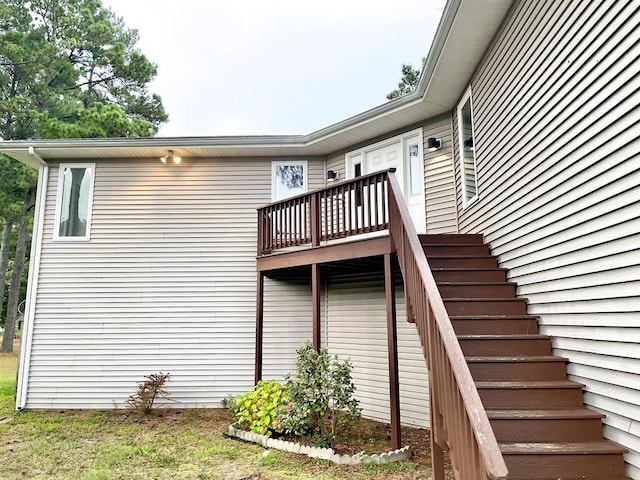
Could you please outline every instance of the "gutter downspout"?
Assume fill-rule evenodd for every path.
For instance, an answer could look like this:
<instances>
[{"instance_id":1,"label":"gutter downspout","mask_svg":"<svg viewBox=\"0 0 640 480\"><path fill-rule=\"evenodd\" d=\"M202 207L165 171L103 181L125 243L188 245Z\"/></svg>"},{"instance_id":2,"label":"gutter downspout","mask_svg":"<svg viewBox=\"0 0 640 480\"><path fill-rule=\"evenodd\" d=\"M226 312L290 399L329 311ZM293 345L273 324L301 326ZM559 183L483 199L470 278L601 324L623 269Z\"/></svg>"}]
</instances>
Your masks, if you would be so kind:
<instances>
[{"instance_id":1,"label":"gutter downspout","mask_svg":"<svg viewBox=\"0 0 640 480\"><path fill-rule=\"evenodd\" d=\"M29 146L29 154L34 157L40 165L38 176L37 191L29 269L27 287L27 294L19 360L16 397L16 410L22 410L26 405L27 391L33 334L33 328L40 261L42 247L44 216L48 182L49 165L35 152L34 146Z\"/></svg>"}]
</instances>

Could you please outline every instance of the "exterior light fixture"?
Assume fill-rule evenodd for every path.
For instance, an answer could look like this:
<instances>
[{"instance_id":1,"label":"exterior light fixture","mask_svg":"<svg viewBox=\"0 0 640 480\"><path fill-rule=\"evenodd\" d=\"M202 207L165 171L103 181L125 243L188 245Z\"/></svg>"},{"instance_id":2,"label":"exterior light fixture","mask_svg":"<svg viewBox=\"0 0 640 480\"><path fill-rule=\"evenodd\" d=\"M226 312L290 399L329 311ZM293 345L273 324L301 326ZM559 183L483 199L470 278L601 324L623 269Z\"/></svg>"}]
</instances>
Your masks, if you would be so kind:
<instances>
[{"instance_id":1,"label":"exterior light fixture","mask_svg":"<svg viewBox=\"0 0 640 480\"><path fill-rule=\"evenodd\" d=\"M442 146L442 139L438 138L431 137L427 139L427 144L428 150L432 152L437 150L441 148Z\"/></svg>"},{"instance_id":2,"label":"exterior light fixture","mask_svg":"<svg viewBox=\"0 0 640 480\"><path fill-rule=\"evenodd\" d=\"M471 150L474 148L474 144L473 137L469 137L469 138L464 140L464 148L467 149Z\"/></svg>"},{"instance_id":3,"label":"exterior light fixture","mask_svg":"<svg viewBox=\"0 0 640 480\"><path fill-rule=\"evenodd\" d=\"M160 157L160 159L163 164L166 164L167 162L171 162L175 164L180 164L182 160L180 156L174 155L174 154L173 150L168 150L167 154L164 156Z\"/></svg>"},{"instance_id":4,"label":"exterior light fixture","mask_svg":"<svg viewBox=\"0 0 640 480\"><path fill-rule=\"evenodd\" d=\"M338 179L339 177L339 172L334 170L328 170L327 173L327 180L330 181L334 181Z\"/></svg>"}]
</instances>

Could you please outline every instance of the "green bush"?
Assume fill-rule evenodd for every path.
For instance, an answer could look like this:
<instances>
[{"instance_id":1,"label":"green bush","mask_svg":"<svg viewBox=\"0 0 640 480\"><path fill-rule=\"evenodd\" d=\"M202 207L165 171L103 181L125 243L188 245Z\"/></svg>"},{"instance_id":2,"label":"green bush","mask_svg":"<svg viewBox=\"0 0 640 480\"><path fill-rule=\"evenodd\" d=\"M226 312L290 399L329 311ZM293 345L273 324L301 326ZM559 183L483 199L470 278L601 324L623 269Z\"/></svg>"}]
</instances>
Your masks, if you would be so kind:
<instances>
[{"instance_id":1,"label":"green bush","mask_svg":"<svg viewBox=\"0 0 640 480\"><path fill-rule=\"evenodd\" d=\"M273 381L260 381L256 386L254 390L238 397L232 405L232 414L238 427L248 429L252 432L270 436L275 432L280 432L280 415L287 410L287 405L289 402L289 396L285 387L277 382Z\"/></svg>"},{"instance_id":2,"label":"green bush","mask_svg":"<svg viewBox=\"0 0 640 480\"><path fill-rule=\"evenodd\" d=\"M340 361L337 356L331 357L326 348L322 348L318 353L308 341L298 350L297 375L295 379L288 377L286 386L291 400L284 408L280 427L286 433L310 436L317 446L328 446L332 445L338 431L347 427L360 418L361 409L355 397L355 388L351 374L352 366L349 361Z\"/></svg>"}]
</instances>

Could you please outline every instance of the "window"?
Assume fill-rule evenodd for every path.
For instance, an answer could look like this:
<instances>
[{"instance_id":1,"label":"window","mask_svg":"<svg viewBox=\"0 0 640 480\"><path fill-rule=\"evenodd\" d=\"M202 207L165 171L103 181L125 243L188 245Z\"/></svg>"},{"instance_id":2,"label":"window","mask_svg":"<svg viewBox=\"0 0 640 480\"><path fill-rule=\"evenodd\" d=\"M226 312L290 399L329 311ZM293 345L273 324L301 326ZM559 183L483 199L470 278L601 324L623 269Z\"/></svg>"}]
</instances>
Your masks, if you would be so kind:
<instances>
[{"instance_id":1,"label":"window","mask_svg":"<svg viewBox=\"0 0 640 480\"><path fill-rule=\"evenodd\" d=\"M95 164L60 164L59 171L58 187L56 205L56 215L54 235L55 240L90 240L90 228Z\"/></svg>"},{"instance_id":2,"label":"window","mask_svg":"<svg viewBox=\"0 0 640 480\"><path fill-rule=\"evenodd\" d=\"M422 193L424 179L423 162L419 154L419 144L409 144L408 147L409 164L410 172L410 195L418 195Z\"/></svg>"},{"instance_id":3,"label":"window","mask_svg":"<svg viewBox=\"0 0 640 480\"><path fill-rule=\"evenodd\" d=\"M458 119L459 140L460 162L462 185L462 192L463 206L466 206L477 198L478 194L477 177L477 171L475 151L471 89L468 89L457 109Z\"/></svg>"},{"instance_id":4,"label":"window","mask_svg":"<svg viewBox=\"0 0 640 480\"><path fill-rule=\"evenodd\" d=\"M277 201L307 192L307 161L296 162L284 161L272 162L272 201Z\"/></svg>"}]
</instances>

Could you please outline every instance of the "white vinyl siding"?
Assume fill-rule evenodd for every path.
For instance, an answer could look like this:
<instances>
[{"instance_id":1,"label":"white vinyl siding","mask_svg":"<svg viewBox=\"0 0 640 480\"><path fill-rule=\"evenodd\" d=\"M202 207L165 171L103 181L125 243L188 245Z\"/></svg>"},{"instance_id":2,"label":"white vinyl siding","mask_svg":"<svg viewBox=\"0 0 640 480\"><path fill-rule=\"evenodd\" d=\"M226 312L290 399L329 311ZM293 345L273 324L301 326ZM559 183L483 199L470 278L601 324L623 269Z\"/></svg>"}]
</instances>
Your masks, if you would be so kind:
<instances>
[{"instance_id":1,"label":"white vinyl siding","mask_svg":"<svg viewBox=\"0 0 640 480\"><path fill-rule=\"evenodd\" d=\"M58 167L52 164L46 208L26 408L120 408L146 374L162 371L171 373L168 388L172 401L167 406L191 407L217 406L224 396L248 390L253 384L255 326L256 244L256 207L271 200L271 159L185 159L180 166L164 165L156 160L103 161L96 165L91 241L80 243L52 242ZM264 370L277 378L293 367L297 339L304 339L305 322L311 335L311 312L301 307L310 295L296 286L282 293L282 287L266 281L265 339L273 343L265 348ZM324 160L308 160L310 188L324 185ZM273 332L289 331L291 335L285 338ZM273 342L281 342L280 348L274 348Z\"/></svg>"},{"instance_id":2,"label":"white vinyl siding","mask_svg":"<svg viewBox=\"0 0 640 480\"><path fill-rule=\"evenodd\" d=\"M327 170L332 170L338 172L339 177L337 181L342 181L346 179L345 162L345 153L339 153L337 154L333 154L328 156L327 161Z\"/></svg>"},{"instance_id":3,"label":"white vinyl siding","mask_svg":"<svg viewBox=\"0 0 640 480\"><path fill-rule=\"evenodd\" d=\"M640 480L640 153L640 112L638 39L640 35L640 10L637 2L517 2L472 81L480 199L460 215L461 232L482 232L518 286L518 294L529 299L529 313L541 316L541 332L552 335L555 353L570 358L569 371L572 378L586 384L585 403L606 414L604 435L630 449L625 457L628 476Z\"/></svg>"},{"instance_id":4,"label":"white vinyl siding","mask_svg":"<svg viewBox=\"0 0 640 480\"><path fill-rule=\"evenodd\" d=\"M455 191L455 184L452 152L451 117L446 116L425 124L423 133L425 162L425 190L427 234L445 234L457 232L457 215ZM427 142L430 137L441 139L441 147L437 150L430 152L427 146Z\"/></svg>"},{"instance_id":5,"label":"white vinyl siding","mask_svg":"<svg viewBox=\"0 0 640 480\"><path fill-rule=\"evenodd\" d=\"M363 410L363 417L389 422L389 394L388 355L384 283L381 275L336 277L330 282L327 308L328 336L327 344L330 352L351 360L354 368L353 374L357 397ZM415 325L407 322L403 290L400 284L396 290L398 349L401 419L403 425L427 427L429 423L428 376L424 358Z\"/></svg>"}]
</instances>

